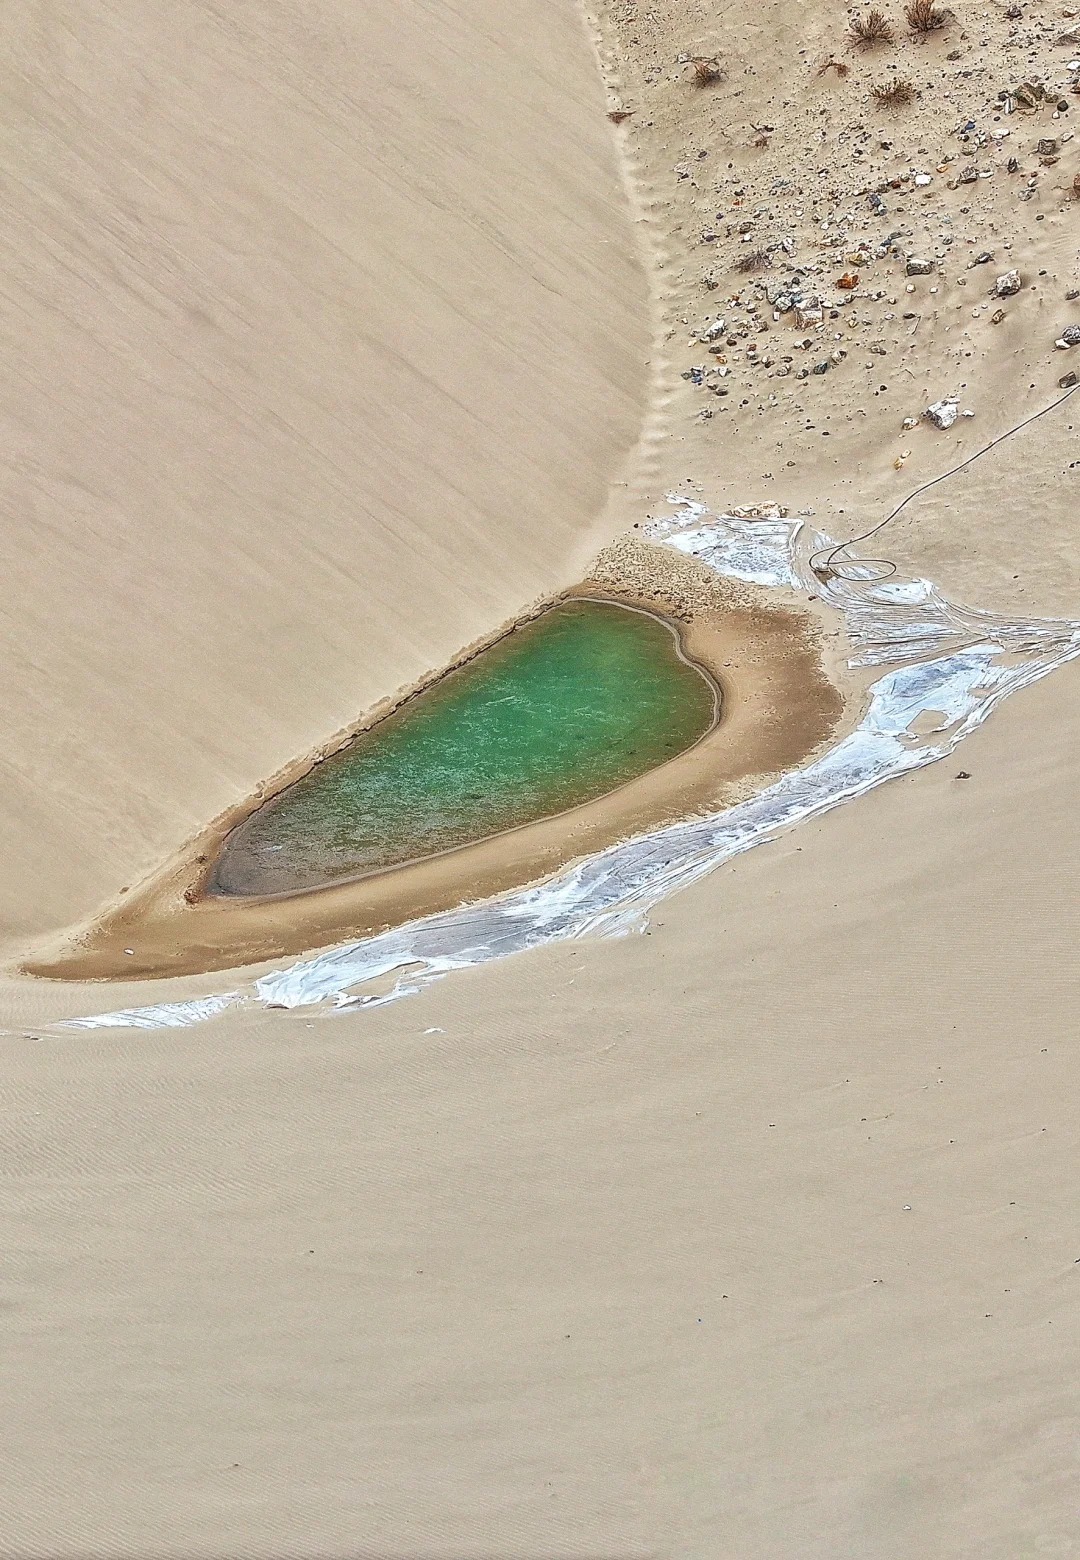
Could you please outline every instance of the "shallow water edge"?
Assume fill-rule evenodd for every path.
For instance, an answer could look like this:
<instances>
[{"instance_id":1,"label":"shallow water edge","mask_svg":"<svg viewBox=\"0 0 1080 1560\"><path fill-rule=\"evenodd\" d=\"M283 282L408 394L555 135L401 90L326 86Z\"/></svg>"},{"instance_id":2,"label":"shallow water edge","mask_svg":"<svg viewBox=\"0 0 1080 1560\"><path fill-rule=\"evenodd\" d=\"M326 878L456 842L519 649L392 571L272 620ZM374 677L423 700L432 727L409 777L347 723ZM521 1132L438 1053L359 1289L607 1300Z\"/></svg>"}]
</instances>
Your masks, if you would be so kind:
<instances>
[{"instance_id":1,"label":"shallow water edge","mask_svg":"<svg viewBox=\"0 0 1080 1560\"><path fill-rule=\"evenodd\" d=\"M720 717L720 688L708 670L686 653L680 628L655 612L604 598L568 595L405 701L318 767L256 808L228 834L211 870L206 892L224 897L269 897L313 891L399 869L556 817L617 790L679 756L705 737Z\"/></svg>"}]
</instances>

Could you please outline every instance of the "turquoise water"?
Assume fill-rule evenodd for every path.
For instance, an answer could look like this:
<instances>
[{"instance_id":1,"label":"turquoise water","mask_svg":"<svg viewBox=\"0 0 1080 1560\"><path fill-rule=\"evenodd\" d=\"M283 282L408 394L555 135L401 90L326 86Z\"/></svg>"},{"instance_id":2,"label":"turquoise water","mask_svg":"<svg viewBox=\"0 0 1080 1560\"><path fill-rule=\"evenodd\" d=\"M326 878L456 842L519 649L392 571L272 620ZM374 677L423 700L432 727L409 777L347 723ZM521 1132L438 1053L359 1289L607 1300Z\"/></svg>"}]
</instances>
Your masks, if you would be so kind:
<instances>
[{"instance_id":1,"label":"turquoise water","mask_svg":"<svg viewBox=\"0 0 1080 1560\"><path fill-rule=\"evenodd\" d=\"M250 816L229 835L212 883L218 893L249 895L307 890L455 848L600 797L690 747L713 724L717 698L712 682L679 656L673 631L650 615L607 603L568 600L547 610L414 698Z\"/></svg>"}]
</instances>

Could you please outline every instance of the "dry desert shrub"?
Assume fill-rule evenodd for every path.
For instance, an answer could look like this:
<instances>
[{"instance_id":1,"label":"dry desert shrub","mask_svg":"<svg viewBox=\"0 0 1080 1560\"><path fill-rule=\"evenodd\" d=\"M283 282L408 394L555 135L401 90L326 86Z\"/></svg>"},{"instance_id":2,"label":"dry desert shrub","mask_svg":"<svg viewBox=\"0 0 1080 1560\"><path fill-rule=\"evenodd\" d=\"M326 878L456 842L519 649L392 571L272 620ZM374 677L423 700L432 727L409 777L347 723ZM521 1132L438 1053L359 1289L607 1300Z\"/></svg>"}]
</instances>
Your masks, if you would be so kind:
<instances>
[{"instance_id":1,"label":"dry desert shrub","mask_svg":"<svg viewBox=\"0 0 1080 1560\"><path fill-rule=\"evenodd\" d=\"M935 4L933 0L909 0L905 10L905 15L909 28L913 34L925 36L944 27L948 19L948 12Z\"/></svg>"},{"instance_id":2,"label":"dry desert shrub","mask_svg":"<svg viewBox=\"0 0 1080 1560\"><path fill-rule=\"evenodd\" d=\"M908 105L915 99L915 89L913 83L906 79L896 79L886 83L875 85L872 89L872 96L879 105L892 109Z\"/></svg>"},{"instance_id":3,"label":"dry desert shrub","mask_svg":"<svg viewBox=\"0 0 1080 1560\"><path fill-rule=\"evenodd\" d=\"M855 45L864 49L893 42L894 36L892 23L881 10L873 9L865 13L858 14L850 21L850 32Z\"/></svg>"},{"instance_id":4,"label":"dry desert shrub","mask_svg":"<svg viewBox=\"0 0 1080 1560\"><path fill-rule=\"evenodd\" d=\"M767 250L759 249L739 256L734 265L735 271L742 274L757 274L771 267L771 258Z\"/></svg>"},{"instance_id":5,"label":"dry desert shrub","mask_svg":"<svg viewBox=\"0 0 1080 1560\"><path fill-rule=\"evenodd\" d=\"M704 88L717 84L723 79L723 70L716 58L699 58L691 61L692 77L692 82L695 87Z\"/></svg>"}]
</instances>

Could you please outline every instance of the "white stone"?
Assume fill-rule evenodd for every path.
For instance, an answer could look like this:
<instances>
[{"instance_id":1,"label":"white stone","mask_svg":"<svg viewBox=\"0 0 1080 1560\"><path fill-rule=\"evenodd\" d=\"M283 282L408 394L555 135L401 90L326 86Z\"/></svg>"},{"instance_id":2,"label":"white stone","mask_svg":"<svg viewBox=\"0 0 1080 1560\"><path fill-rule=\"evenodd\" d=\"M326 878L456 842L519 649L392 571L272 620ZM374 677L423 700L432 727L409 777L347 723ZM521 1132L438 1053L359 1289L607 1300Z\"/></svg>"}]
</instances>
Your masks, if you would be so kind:
<instances>
[{"instance_id":1,"label":"white stone","mask_svg":"<svg viewBox=\"0 0 1080 1560\"><path fill-rule=\"evenodd\" d=\"M959 414L958 402L952 400L942 400L929 406L923 414L923 418L939 429L946 430L952 427L955 423Z\"/></svg>"}]
</instances>

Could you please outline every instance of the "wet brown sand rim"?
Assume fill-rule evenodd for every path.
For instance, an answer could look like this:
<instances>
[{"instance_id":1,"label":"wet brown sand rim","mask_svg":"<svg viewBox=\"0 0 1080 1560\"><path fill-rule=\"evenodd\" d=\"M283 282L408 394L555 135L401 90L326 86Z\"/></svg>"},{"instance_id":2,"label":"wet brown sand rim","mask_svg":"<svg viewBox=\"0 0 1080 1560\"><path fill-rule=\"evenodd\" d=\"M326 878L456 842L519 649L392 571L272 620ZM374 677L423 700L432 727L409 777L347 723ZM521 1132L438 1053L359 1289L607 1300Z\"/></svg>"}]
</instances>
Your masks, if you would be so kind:
<instances>
[{"instance_id":1,"label":"wet brown sand rim","mask_svg":"<svg viewBox=\"0 0 1080 1560\"><path fill-rule=\"evenodd\" d=\"M35 976L67 980L150 979L236 968L365 936L540 880L572 861L666 823L731 804L783 771L797 766L828 740L842 715L842 697L824 672L818 622L805 611L778 606L713 576L703 592L700 567L665 549L658 588L642 575L623 588L606 580L586 582L557 599L599 600L645 612L668 625L683 657L718 689L717 720L691 748L611 792L563 812L406 864L304 892L257 896L227 895L212 891L213 871L229 832L327 755L327 751L296 765L203 831L183 852L84 927L24 960L22 970ZM515 622L406 695L377 709L327 750L335 751L514 629ZM527 621L554 603L549 601L517 621Z\"/></svg>"}]
</instances>

